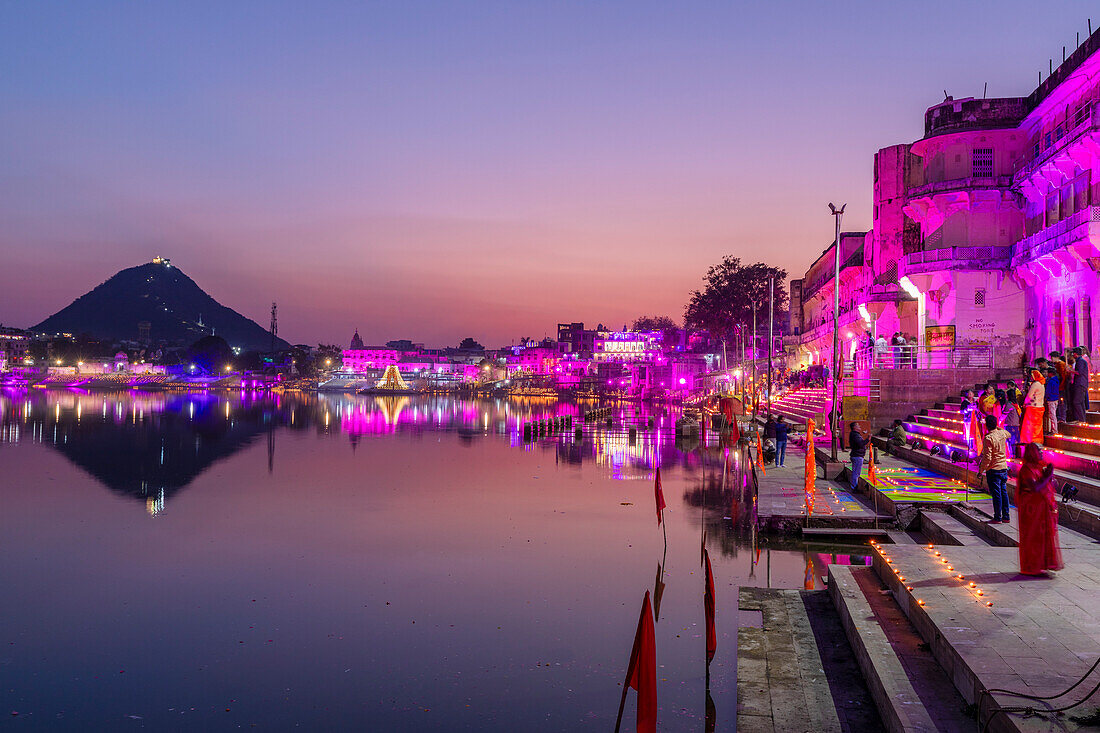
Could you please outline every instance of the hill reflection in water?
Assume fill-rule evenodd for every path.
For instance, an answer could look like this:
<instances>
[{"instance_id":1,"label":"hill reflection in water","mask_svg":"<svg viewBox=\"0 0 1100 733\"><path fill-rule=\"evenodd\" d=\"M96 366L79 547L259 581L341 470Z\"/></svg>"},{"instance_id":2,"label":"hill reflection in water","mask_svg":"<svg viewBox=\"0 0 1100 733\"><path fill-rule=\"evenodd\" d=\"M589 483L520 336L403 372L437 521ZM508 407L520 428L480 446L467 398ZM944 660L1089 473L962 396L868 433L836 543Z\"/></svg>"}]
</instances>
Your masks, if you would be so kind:
<instances>
[{"instance_id":1,"label":"hill reflection in water","mask_svg":"<svg viewBox=\"0 0 1100 733\"><path fill-rule=\"evenodd\" d=\"M96 393L31 389L0 392L0 446L30 441L52 447L115 493L145 502L151 514L162 510L166 501L213 465L262 440L266 442L269 471L275 466L279 436L287 432L308 432L337 439L345 436L354 451L361 441L401 434L420 435L437 431L455 432L464 444L491 437L528 450L554 451L556 463L579 465L590 462L604 467L617 479L638 479L637 471L672 464L691 468L699 463L698 451L679 450L672 440L674 413L626 404L619 409L612 428L587 424L580 417L586 407L536 398L505 400L472 400L443 397L390 397L312 394L276 395L258 392L204 393L139 392ZM525 442L522 428L526 422L557 416L572 416L574 428L554 431ZM629 425L639 426L631 435Z\"/></svg>"}]
</instances>

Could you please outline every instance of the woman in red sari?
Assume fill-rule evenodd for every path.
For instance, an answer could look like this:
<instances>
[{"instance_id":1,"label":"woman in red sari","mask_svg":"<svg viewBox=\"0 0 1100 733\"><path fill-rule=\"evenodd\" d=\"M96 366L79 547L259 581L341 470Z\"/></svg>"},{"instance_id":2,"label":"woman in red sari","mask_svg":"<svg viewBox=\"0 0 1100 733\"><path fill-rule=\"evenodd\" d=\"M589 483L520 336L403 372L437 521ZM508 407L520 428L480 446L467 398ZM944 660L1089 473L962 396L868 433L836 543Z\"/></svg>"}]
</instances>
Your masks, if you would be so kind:
<instances>
[{"instance_id":1,"label":"woman in red sari","mask_svg":"<svg viewBox=\"0 0 1100 733\"><path fill-rule=\"evenodd\" d=\"M1045 380L1037 370L1032 370L1032 382L1027 393L1023 418L1020 431L1020 442L1025 445L1033 443L1043 444L1044 440L1043 431L1043 422L1045 403Z\"/></svg>"},{"instance_id":2,"label":"woman in red sari","mask_svg":"<svg viewBox=\"0 0 1100 733\"><path fill-rule=\"evenodd\" d=\"M1055 497L1052 464L1044 461L1041 447L1033 442L1026 445L1022 464L1017 477L1016 501L1019 519L1019 553L1021 573L1027 575L1043 575L1044 570L1061 570L1063 564L1058 542L1057 522L1058 512Z\"/></svg>"}]
</instances>

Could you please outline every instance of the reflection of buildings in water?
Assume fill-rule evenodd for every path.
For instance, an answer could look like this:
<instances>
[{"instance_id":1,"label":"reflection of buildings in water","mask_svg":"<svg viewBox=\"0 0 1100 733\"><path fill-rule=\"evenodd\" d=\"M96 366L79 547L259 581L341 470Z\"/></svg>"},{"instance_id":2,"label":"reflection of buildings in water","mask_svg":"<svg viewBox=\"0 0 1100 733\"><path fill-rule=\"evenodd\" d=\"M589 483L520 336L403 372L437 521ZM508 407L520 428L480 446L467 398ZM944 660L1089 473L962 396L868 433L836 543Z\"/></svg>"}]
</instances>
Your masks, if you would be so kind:
<instances>
[{"instance_id":1,"label":"reflection of buildings in water","mask_svg":"<svg viewBox=\"0 0 1100 733\"><path fill-rule=\"evenodd\" d=\"M576 408L570 405L559 405L553 400L536 398L480 400L455 398L448 396L411 397L381 396L375 397L323 394L318 397L326 420L335 420L351 440L370 435L387 435L403 432L414 434L427 430L456 430L465 441L491 434L507 434L512 444L517 444L523 424L531 420L575 412Z\"/></svg>"},{"instance_id":2,"label":"reflection of buildings in water","mask_svg":"<svg viewBox=\"0 0 1100 733\"><path fill-rule=\"evenodd\" d=\"M705 453L700 451L694 473L696 477L693 487L685 491L683 497L685 505L699 510L699 521L706 534L709 548L717 547L723 555L736 557L740 546L751 546L754 523L754 493L743 472L744 460L741 450L735 447L730 449L720 448L709 448Z\"/></svg>"}]
</instances>

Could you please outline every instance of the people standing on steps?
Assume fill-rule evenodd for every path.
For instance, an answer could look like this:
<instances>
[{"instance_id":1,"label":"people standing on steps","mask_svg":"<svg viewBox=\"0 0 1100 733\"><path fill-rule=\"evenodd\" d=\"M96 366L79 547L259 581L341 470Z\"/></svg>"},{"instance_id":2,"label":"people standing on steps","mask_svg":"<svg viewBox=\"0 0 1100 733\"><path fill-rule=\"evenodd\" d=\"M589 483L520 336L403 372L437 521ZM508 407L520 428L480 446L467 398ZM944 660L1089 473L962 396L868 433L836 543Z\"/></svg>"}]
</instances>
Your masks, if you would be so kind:
<instances>
[{"instance_id":1,"label":"people standing on steps","mask_svg":"<svg viewBox=\"0 0 1100 733\"><path fill-rule=\"evenodd\" d=\"M1045 393L1046 410L1044 424L1044 434L1058 433L1058 405L1061 398L1060 381L1055 367L1048 367L1046 374Z\"/></svg>"},{"instance_id":2,"label":"people standing on steps","mask_svg":"<svg viewBox=\"0 0 1100 733\"><path fill-rule=\"evenodd\" d=\"M985 470L988 489L993 501L994 516L990 523L1009 523L1009 500L1007 490L1008 467L1007 458L1008 449L1007 442L1009 435L1006 431L997 427L997 420L993 415L985 418L987 432L982 444L982 450L978 468L978 474Z\"/></svg>"},{"instance_id":3,"label":"people standing on steps","mask_svg":"<svg viewBox=\"0 0 1100 733\"><path fill-rule=\"evenodd\" d=\"M1031 380L1025 399L1024 415L1021 425L1021 442L1042 444L1044 440L1043 433L1043 418L1045 403L1045 380L1038 370L1032 370L1031 375Z\"/></svg>"},{"instance_id":4,"label":"people standing on steps","mask_svg":"<svg viewBox=\"0 0 1100 733\"><path fill-rule=\"evenodd\" d=\"M789 425L785 422L784 418L781 414L777 419L775 426L776 456L776 465L780 467L784 467L785 458L785 454L789 431Z\"/></svg>"},{"instance_id":5,"label":"people standing on steps","mask_svg":"<svg viewBox=\"0 0 1100 733\"><path fill-rule=\"evenodd\" d=\"M1059 381L1059 402L1057 410L1057 421L1063 421L1067 420L1067 411L1070 401L1069 391L1071 387L1071 366L1059 351L1054 351L1049 354L1051 366L1056 369ZM1068 354L1069 359L1073 359L1072 350Z\"/></svg>"},{"instance_id":6,"label":"people standing on steps","mask_svg":"<svg viewBox=\"0 0 1100 733\"><path fill-rule=\"evenodd\" d=\"M1041 575L1048 570L1060 570L1063 566L1058 540L1058 509L1056 503L1052 464L1043 460L1042 451L1038 445L1033 443L1026 446L1023 459L1017 478L1017 509L1019 525L1019 556L1021 573L1027 575Z\"/></svg>"},{"instance_id":7,"label":"people standing on steps","mask_svg":"<svg viewBox=\"0 0 1100 733\"><path fill-rule=\"evenodd\" d=\"M886 356L889 350L889 346L885 336L880 334L874 343L874 362L873 366L876 368L886 368Z\"/></svg>"},{"instance_id":8,"label":"people standing on steps","mask_svg":"<svg viewBox=\"0 0 1100 733\"><path fill-rule=\"evenodd\" d=\"M1005 430L1009 433L1010 439L1010 448L1020 443L1020 408L1016 403L1008 399L1007 393L1002 393L999 400L1000 418L1000 423Z\"/></svg>"},{"instance_id":9,"label":"people standing on steps","mask_svg":"<svg viewBox=\"0 0 1100 733\"><path fill-rule=\"evenodd\" d=\"M860 430L857 421L850 423L850 432L848 438L851 466L850 487L853 492L858 488L858 483L861 473L866 451L867 443L867 435Z\"/></svg>"},{"instance_id":10,"label":"people standing on steps","mask_svg":"<svg viewBox=\"0 0 1100 733\"><path fill-rule=\"evenodd\" d=\"M1085 348L1078 346L1074 351L1075 360L1071 376L1072 382L1069 394L1071 404L1073 409L1068 418L1070 422L1079 423L1086 421L1089 404L1089 378L1090 368Z\"/></svg>"}]
</instances>

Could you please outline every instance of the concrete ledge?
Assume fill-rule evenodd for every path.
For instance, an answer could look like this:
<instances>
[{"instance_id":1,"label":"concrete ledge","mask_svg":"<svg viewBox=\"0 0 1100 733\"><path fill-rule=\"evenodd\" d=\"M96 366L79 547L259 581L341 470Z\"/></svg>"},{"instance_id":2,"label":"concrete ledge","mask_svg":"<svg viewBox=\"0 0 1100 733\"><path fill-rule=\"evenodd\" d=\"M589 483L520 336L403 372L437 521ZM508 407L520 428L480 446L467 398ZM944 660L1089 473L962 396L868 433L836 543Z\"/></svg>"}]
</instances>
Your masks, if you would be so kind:
<instances>
[{"instance_id":1,"label":"concrete ledge","mask_svg":"<svg viewBox=\"0 0 1100 733\"><path fill-rule=\"evenodd\" d=\"M910 682L908 674L878 622L863 592L857 585L850 566L829 565L828 590L871 695L879 711L883 724L890 733L933 732L940 730Z\"/></svg>"}]
</instances>

